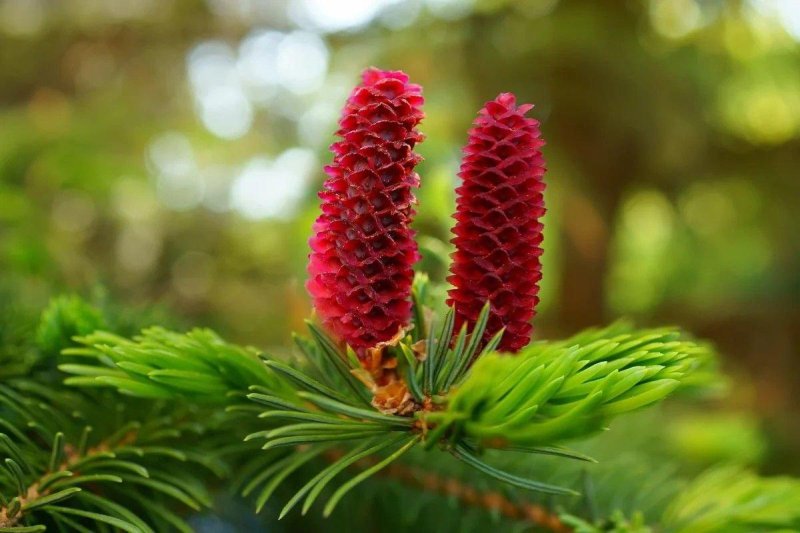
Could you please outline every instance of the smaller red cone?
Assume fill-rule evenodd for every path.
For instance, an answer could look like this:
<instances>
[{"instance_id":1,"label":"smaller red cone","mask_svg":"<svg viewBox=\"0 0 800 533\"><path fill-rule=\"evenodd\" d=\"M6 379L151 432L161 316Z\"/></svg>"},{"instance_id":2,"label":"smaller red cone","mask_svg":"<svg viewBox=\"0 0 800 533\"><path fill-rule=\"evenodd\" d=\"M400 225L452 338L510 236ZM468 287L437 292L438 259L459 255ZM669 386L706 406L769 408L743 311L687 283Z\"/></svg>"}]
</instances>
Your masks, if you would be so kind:
<instances>
[{"instance_id":1,"label":"smaller red cone","mask_svg":"<svg viewBox=\"0 0 800 533\"><path fill-rule=\"evenodd\" d=\"M459 173L464 183L458 188L453 242L456 246L449 280L454 287L449 292L448 305L455 307L457 328L465 321L471 330L486 300L491 303L491 311L484 337L484 343L500 330L506 328L498 350L517 352L530 342L532 331L531 321L535 313L541 276L542 230L541 218L545 212L543 195L545 166L540 148L544 145L537 120L523 116L534 106L527 104L517 106L514 94L504 93L484 106L472 126Z\"/></svg>"}]
</instances>

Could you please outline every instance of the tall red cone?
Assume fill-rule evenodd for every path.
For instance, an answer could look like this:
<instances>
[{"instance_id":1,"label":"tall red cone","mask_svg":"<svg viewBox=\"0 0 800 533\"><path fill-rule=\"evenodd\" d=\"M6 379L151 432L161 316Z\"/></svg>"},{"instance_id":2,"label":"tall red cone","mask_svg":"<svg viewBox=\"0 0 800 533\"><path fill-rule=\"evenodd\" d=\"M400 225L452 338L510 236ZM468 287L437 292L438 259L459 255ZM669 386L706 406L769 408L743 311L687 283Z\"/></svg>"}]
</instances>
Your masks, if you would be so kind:
<instances>
[{"instance_id":1,"label":"tall red cone","mask_svg":"<svg viewBox=\"0 0 800 533\"><path fill-rule=\"evenodd\" d=\"M341 139L331 146L334 162L325 168L328 177L320 194L322 213L314 224L308 268L310 276L307 286L315 308L324 325L337 339L350 345L363 357L367 349L392 338L409 325L411 314L410 294L413 277L412 266L419 256L410 223L414 214L415 197L412 191L420 182L414 168L421 158L412 151L423 136L415 129L423 117L421 87L408 81L408 76L401 71L387 71L371 68L363 72L363 82L353 90L344 108L337 133Z\"/></svg>"},{"instance_id":2,"label":"tall red cone","mask_svg":"<svg viewBox=\"0 0 800 533\"><path fill-rule=\"evenodd\" d=\"M517 105L514 94L504 93L485 105L474 122L465 148L460 173L463 183L457 190L457 208L453 242L456 246L449 280L454 287L449 292L448 305L455 307L457 328L466 322L471 329L484 305L489 300L491 309L483 341L487 341L501 329L506 328L498 350L517 352L530 342L532 331L531 321L535 313L541 276L542 230L541 218L545 212L543 195L545 166L540 149L543 145L538 121L524 116L533 105Z\"/></svg>"}]
</instances>

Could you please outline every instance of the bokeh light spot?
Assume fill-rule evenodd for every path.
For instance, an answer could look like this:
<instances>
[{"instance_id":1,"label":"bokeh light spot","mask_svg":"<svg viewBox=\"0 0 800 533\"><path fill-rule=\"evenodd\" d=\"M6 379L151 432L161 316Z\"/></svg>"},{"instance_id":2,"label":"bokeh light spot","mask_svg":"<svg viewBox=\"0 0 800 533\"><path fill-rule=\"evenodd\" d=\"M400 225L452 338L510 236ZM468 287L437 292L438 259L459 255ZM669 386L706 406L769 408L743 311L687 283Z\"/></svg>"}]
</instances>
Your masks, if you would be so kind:
<instances>
[{"instance_id":1,"label":"bokeh light spot","mask_svg":"<svg viewBox=\"0 0 800 533\"><path fill-rule=\"evenodd\" d=\"M281 41L277 49L276 66L279 81L287 90L299 94L307 94L319 88L324 80L328 65L328 50L323 40L315 34L307 32L296 31L289 34Z\"/></svg>"},{"instance_id":2,"label":"bokeh light spot","mask_svg":"<svg viewBox=\"0 0 800 533\"><path fill-rule=\"evenodd\" d=\"M249 98L256 103L263 105L268 103L276 96L279 83L279 77L277 69L277 54L279 45L284 38L284 34L276 31L255 30L243 39L239 47L239 55L236 67Z\"/></svg>"},{"instance_id":3,"label":"bokeh light spot","mask_svg":"<svg viewBox=\"0 0 800 533\"><path fill-rule=\"evenodd\" d=\"M172 275L172 283L178 293L182 296L189 299L198 299L206 295L211 287L214 269L214 259L208 254L203 252L193 251L188 251L183 254L173 263L171 271Z\"/></svg>"},{"instance_id":4,"label":"bokeh light spot","mask_svg":"<svg viewBox=\"0 0 800 533\"><path fill-rule=\"evenodd\" d=\"M94 204L89 196L83 193L75 191L66 191L59 194L56 198L52 208L51 215L53 222L58 229L72 233L83 233L88 231L94 222L96 217L96 212Z\"/></svg>"},{"instance_id":5,"label":"bokeh light spot","mask_svg":"<svg viewBox=\"0 0 800 533\"><path fill-rule=\"evenodd\" d=\"M210 89L204 93L199 103L201 119L205 127L211 132L221 138L231 140L239 138L248 132L253 122L254 114L250 102L238 86L218 86Z\"/></svg>"},{"instance_id":6,"label":"bokeh light spot","mask_svg":"<svg viewBox=\"0 0 800 533\"><path fill-rule=\"evenodd\" d=\"M735 208L730 198L714 185L700 183L690 187L682 196L679 203L680 213L689 227L706 236L720 232L731 223L736 215Z\"/></svg>"},{"instance_id":7,"label":"bokeh light spot","mask_svg":"<svg viewBox=\"0 0 800 533\"><path fill-rule=\"evenodd\" d=\"M273 161L263 156L257 156L248 161L232 186L231 197L232 207L244 216L251 219L279 218L286 219L293 215L302 196L306 190L317 162L312 150L300 148L293 148L284 152Z\"/></svg>"},{"instance_id":8,"label":"bokeh light spot","mask_svg":"<svg viewBox=\"0 0 800 533\"><path fill-rule=\"evenodd\" d=\"M472 11L474 4L474 0L426 0L426 5L431 14L439 18L447 20L456 20L465 17Z\"/></svg>"},{"instance_id":9,"label":"bokeh light spot","mask_svg":"<svg viewBox=\"0 0 800 533\"><path fill-rule=\"evenodd\" d=\"M695 0L652 0L650 6L650 19L655 30L669 38L676 39L686 35L700 27L703 21L701 8Z\"/></svg>"},{"instance_id":10,"label":"bokeh light spot","mask_svg":"<svg viewBox=\"0 0 800 533\"><path fill-rule=\"evenodd\" d=\"M204 183L198 171L193 150L187 138L179 133L172 132L161 135L150 144L147 151L147 162L151 172L155 175L157 195L164 205L176 210L187 210L195 207L201 202L204 192Z\"/></svg>"},{"instance_id":11,"label":"bokeh light spot","mask_svg":"<svg viewBox=\"0 0 800 533\"><path fill-rule=\"evenodd\" d=\"M381 0L294 0L289 7L289 13L291 17L299 26L312 30L324 32L334 32L357 29L367 25L380 11L385 2Z\"/></svg>"}]
</instances>

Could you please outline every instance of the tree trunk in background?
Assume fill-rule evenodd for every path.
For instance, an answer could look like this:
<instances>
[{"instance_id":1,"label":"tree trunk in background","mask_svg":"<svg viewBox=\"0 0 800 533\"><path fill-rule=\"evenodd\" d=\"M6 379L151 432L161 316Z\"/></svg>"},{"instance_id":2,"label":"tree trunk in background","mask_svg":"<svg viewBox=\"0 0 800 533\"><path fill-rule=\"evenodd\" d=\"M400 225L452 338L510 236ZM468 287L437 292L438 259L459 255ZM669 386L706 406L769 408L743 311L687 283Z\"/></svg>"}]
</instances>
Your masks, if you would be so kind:
<instances>
[{"instance_id":1,"label":"tree trunk in background","mask_svg":"<svg viewBox=\"0 0 800 533\"><path fill-rule=\"evenodd\" d=\"M557 320L559 328L565 332L572 332L587 327L601 325L606 321L605 290L611 250L611 242L612 230L605 221L614 219L619 197L609 198L611 205L597 206L575 189L562 203L561 272L560 285L558 293Z\"/></svg>"}]
</instances>

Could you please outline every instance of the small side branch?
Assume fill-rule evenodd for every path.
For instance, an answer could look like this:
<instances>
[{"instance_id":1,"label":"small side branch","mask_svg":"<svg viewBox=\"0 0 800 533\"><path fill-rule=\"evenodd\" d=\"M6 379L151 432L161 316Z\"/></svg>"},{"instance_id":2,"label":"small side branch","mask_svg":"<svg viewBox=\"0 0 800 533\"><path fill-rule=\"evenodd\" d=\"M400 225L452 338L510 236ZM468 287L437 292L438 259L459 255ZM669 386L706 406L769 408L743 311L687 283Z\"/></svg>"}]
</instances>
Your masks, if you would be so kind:
<instances>
[{"instance_id":1,"label":"small side branch","mask_svg":"<svg viewBox=\"0 0 800 533\"><path fill-rule=\"evenodd\" d=\"M136 430L131 430L111 446L108 442L102 441L95 446L86 450L84 454L80 454L74 447L67 444L64 448L65 460L53 472L49 471L29 485L25 494L13 500L18 500L19 509L14 516L9 516L9 508L12 504L0 507L0 528L8 528L17 526L24 516L26 505L48 495L53 491L49 488L40 491L40 486L44 477L53 473L70 470L73 465L82 460L98 454L109 452L115 447L129 446L136 441L137 435Z\"/></svg>"}]
</instances>

